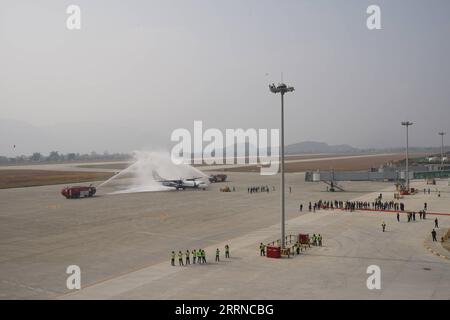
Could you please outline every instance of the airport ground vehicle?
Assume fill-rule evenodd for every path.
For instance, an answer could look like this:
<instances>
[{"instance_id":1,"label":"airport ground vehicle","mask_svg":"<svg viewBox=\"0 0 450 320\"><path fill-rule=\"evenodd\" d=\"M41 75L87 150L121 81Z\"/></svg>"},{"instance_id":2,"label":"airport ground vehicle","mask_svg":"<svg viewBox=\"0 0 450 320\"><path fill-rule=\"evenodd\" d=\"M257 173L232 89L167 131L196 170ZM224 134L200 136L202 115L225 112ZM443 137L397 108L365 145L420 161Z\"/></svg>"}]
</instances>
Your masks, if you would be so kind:
<instances>
[{"instance_id":1,"label":"airport ground vehicle","mask_svg":"<svg viewBox=\"0 0 450 320\"><path fill-rule=\"evenodd\" d=\"M223 174L217 174L215 175L210 175L208 178L211 183L221 182L225 182L227 178L227 175Z\"/></svg>"},{"instance_id":2,"label":"airport ground vehicle","mask_svg":"<svg viewBox=\"0 0 450 320\"><path fill-rule=\"evenodd\" d=\"M94 196L96 192L96 188L94 186L90 185L88 186L76 186L66 187L61 190L61 194L67 198L68 199L90 197Z\"/></svg>"}]
</instances>

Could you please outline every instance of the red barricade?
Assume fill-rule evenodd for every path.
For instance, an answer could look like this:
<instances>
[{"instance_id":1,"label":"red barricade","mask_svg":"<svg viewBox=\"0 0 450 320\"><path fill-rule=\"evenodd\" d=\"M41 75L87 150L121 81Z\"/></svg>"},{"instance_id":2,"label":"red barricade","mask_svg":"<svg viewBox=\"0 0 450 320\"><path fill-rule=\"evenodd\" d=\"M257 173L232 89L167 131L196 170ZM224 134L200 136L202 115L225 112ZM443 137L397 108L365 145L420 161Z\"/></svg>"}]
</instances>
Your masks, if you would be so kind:
<instances>
[{"instance_id":1,"label":"red barricade","mask_svg":"<svg viewBox=\"0 0 450 320\"><path fill-rule=\"evenodd\" d=\"M281 258L281 248L277 246L267 246L266 251L266 256L269 258Z\"/></svg>"},{"instance_id":2,"label":"red barricade","mask_svg":"<svg viewBox=\"0 0 450 320\"><path fill-rule=\"evenodd\" d=\"M299 234L299 243L302 244L309 244L309 234Z\"/></svg>"}]
</instances>

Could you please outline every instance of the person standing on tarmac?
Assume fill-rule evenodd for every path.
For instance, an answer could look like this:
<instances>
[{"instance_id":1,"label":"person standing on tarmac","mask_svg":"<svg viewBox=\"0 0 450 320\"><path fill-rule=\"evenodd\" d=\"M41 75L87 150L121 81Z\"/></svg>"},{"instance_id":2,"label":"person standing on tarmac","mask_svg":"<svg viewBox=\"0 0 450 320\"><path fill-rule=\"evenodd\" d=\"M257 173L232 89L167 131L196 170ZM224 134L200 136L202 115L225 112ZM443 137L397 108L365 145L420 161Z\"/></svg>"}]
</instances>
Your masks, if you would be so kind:
<instances>
[{"instance_id":1,"label":"person standing on tarmac","mask_svg":"<svg viewBox=\"0 0 450 320\"><path fill-rule=\"evenodd\" d=\"M196 264L196 261L197 253L195 249L192 251L193 260L193 264Z\"/></svg>"},{"instance_id":2,"label":"person standing on tarmac","mask_svg":"<svg viewBox=\"0 0 450 320\"><path fill-rule=\"evenodd\" d=\"M220 261L220 251L218 247L216 250L216 254L215 261L218 262Z\"/></svg>"},{"instance_id":3,"label":"person standing on tarmac","mask_svg":"<svg viewBox=\"0 0 450 320\"><path fill-rule=\"evenodd\" d=\"M321 248L322 245L322 237L319 233L318 238L318 243Z\"/></svg>"},{"instance_id":4,"label":"person standing on tarmac","mask_svg":"<svg viewBox=\"0 0 450 320\"><path fill-rule=\"evenodd\" d=\"M229 246L227 243L225 246L225 256L226 258L230 258L230 253Z\"/></svg>"},{"instance_id":5,"label":"person standing on tarmac","mask_svg":"<svg viewBox=\"0 0 450 320\"><path fill-rule=\"evenodd\" d=\"M197 260L198 264L201 264L202 263L201 250L202 249L198 249L197 254Z\"/></svg>"},{"instance_id":6,"label":"person standing on tarmac","mask_svg":"<svg viewBox=\"0 0 450 320\"><path fill-rule=\"evenodd\" d=\"M206 260L206 254L205 249L204 251L203 249L201 254L203 263L206 264L207 263Z\"/></svg>"},{"instance_id":7,"label":"person standing on tarmac","mask_svg":"<svg viewBox=\"0 0 450 320\"><path fill-rule=\"evenodd\" d=\"M260 256L265 256L265 246L261 241L260 246Z\"/></svg>"},{"instance_id":8,"label":"person standing on tarmac","mask_svg":"<svg viewBox=\"0 0 450 320\"><path fill-rule=\"evenodd\" d=\"M317 239L316 241L316 236L314 233L312 237L312 242L313 246L316 246L317 242L316 244Z\"/></svg>"},{"instance_id":9,"label":"person standing on tarmac","mask_svg":"<svg viewBox=\"0 0 450 320\"><path fill-rule=\"evenodd\" d=\"M435 228L439 228L438 222L438 218L437 218L434 220L435 224Z\"/></svg>"},{"instance_id":10,"label":"person standing on tarmac","mask_svg":"<svg viewBox=\"0 0 450 320\"><path fill-rule=\"evenodd\" d=\"M436 236L437 234L434 228L431 233L432 234L432 238L433 242L436 242L437 240Z\"/></svg>"},{"instance_id":11,"label":"person standing on tarmac","mask_svg":"<svg viewBox=\"0 0 450 320\"><path fill-rule=\"evenodd\" d=\"M383 220L382 226L381 224L383 232L385 232L386 225L384 221Z\"/></svg>"},{"instance_id":12,"label":"person standing on tarmac","mask_svg":"<svg viewBox=\"0 0 450 320\"><path fill-rule=\"evenodd\" d=\"M187 265L189 264L190 266L190 251L188 250L187 249L185 255L186 253L186 265Z\"/></svg>"},{"instance_id":13,"label":"person standing on tarmac","mask_svg":"<svg viewBox=\"0 0 450 320\"><path fill-rule=\"evenodd\" d=\"M175 255L176 255L174 251L172 251L171 256L171 265L174 266L175 266Z\"/></svg>"},{"instance_id":14,"label":"person standing on tarmac","mask_svg":"<svg viewBox=\"0 0 450 320\"><path fill-rule=\"evenodd\" d=\"M179 262L179 266L184 266L183 259L183 254L180 250L178 254Z\"/></svg>"},{"instance_id":15,"label":"person standing on tarmac","mask_svg":"<svg viewBox=\"0 0 450 320\"><path fill-rule=\"evenodd\" d=\"M400 222L400 216L398 212L397 213L397 221Z\"/></svg>"}]
</instances>

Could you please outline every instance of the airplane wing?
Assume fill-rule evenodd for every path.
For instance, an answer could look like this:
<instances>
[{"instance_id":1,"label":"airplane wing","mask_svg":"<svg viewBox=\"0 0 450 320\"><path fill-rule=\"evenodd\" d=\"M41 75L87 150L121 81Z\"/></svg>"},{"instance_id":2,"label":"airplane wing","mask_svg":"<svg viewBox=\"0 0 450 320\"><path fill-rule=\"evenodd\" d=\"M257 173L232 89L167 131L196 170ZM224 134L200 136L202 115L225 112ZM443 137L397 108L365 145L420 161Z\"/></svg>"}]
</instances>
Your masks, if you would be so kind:
<instances>
[{"instance_id":1,"label":"airplane wing","mask_svg":"<svg viewBox=\"0 0 450 320\"><path fill-rule=\"evenodd\" d=\"M186 179L184 180L188 181L195 181L203 178L201 177L195 177Z\"/></svg>"}]
</instances>

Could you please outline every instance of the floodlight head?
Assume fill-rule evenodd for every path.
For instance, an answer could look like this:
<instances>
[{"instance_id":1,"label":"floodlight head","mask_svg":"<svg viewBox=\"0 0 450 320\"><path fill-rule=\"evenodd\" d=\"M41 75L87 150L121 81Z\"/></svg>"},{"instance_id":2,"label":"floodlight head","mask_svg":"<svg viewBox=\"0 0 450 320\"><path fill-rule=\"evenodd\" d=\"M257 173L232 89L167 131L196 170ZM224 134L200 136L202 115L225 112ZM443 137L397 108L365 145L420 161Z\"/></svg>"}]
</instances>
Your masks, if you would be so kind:
<instances>
[{"instance_id":1,"label":"floodlight head","mask_svg":"<svg viewBox=\"0 0 450 320\"><path fill-rule=\"evenodd\" d=\"M405 121L400 123L404 126L408 126L413 125L413 123L408 121Z\"/></svg>"},{"instance_id":2,"label":"floodlight head","mask_svg":"<svg viewBox=\"0 0 450 320\"><path fill-rule=\"evenodd\" d=\"M446 135L446 132L439 132L438 134L442 136Z\"/></svg>"},{"instance_id":3,"label":"floodlight head","mask_svg":"<svg viewBox=\"0 0 450 320\"><path fill-rule=\"evenodd\" d=\"M270 86L269 84L269 88L272 93L277 93L278 92L276 87L275 84L271 84Z\"/></svg>"},{"instance_id":4,"label":"floodlight head","mask_svg":"<svg viewBox=\"0 0 450 320\"><path fill-rule=\"evenodd\" d=\"M278 86L274 86L276 85L274 84L269 85L269 88L272 93L279 93L283 94L287 92L291 92L294 91L294 87L289 87L285 84L283 83L279 83Z\"/></svg>"}]
</instances>

